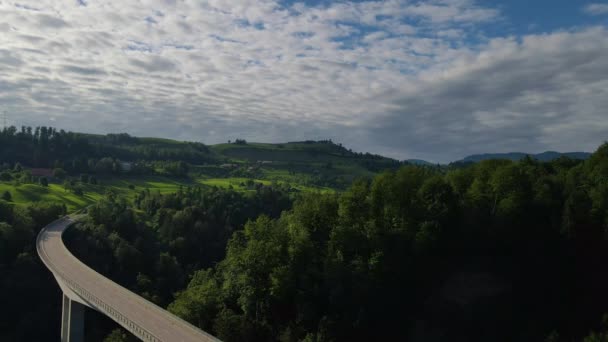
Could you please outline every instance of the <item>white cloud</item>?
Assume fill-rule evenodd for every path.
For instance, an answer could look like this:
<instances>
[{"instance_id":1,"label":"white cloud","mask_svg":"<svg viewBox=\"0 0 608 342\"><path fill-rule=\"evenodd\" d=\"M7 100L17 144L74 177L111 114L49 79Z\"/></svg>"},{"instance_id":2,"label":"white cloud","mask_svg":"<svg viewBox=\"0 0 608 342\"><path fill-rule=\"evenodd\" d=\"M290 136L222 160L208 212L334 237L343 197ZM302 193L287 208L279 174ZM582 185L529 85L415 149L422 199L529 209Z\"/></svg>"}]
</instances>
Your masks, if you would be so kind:
<instances>
[{"instance_id":1,"label":"white cloud","mask_svg":"<svg viewBox=\"0 0 608 342\"><path fill-rule=\"evenodd\" d=\"M382 139L375 143L387 147L387 152L398 153L404 149L413 155L426 155L435 160L443 161L459 156L489 151L508 152L513 150L539 152L549 149L568 150L593 150L604 140L608 131L605 108L608 104L608 61L604 58L608 53L607 31L601 27L579 31L527 36L520 41L511 38L493 40L478 53L464 54L442 69L434 69L421 73L417 79L417 87L391 94L391 101L396 105L391 113L369 124L374 126L369 139Z\"/></svg>"},{"instance_id":2,"label":"white cloud","mask_svg":"<svg viewBox=\"0 0 608 342\"><path fill-rule=\"evenodd\" d=\"M592 3L583 7L583 11L588 14L593 15L601 15L608 14L608 4L606 3Z\"/></svg>"},{"instance_id":3,"label":"white cloud","mask_svg":"<svg viewBox=\"0 0 608 342\"><path fill-rule=\"evenodd\" d=\"M602 28L525 37L519 42L513 38L498 38L471 44L471 38L478 39L483 23L501 18L497 9L483 7L470 0L388 1L344 2L312 7L299 3L286 8L273 1L178 1L149 0L133 2L36 0L14 3L0 2L0 47L0 101L19 124L44 124L49 116L56 118L52 124L74 130L102 132L126 131L137 135L155 135L213 143L241 137L251 140L278 141L301 139L332 138L361 150L388 153L397 157L425 157L443 161L476 151L569 147L555 138L570 135L574 148L588 149L598 144L605 127L591 123L604 107L606 66L600 57L605 54L606 32ZM573 136L587 129L592 132L578 138Z\"/></svg>"},{"instance_id":4,"label":"white cloud","mask_svg":"<svg viewBox=\"0 0 608 342\"><path fill-rule=\"evenodd\" d=\"M475 6L472 1L465 0L455 1L446 0L429 3L418 3L405 8L404 12L405 14L427 18L436 23L453 22L480 22L492 20L498 17L498 11L494 9L482 8Z\"/></svg>"}]
</instances>

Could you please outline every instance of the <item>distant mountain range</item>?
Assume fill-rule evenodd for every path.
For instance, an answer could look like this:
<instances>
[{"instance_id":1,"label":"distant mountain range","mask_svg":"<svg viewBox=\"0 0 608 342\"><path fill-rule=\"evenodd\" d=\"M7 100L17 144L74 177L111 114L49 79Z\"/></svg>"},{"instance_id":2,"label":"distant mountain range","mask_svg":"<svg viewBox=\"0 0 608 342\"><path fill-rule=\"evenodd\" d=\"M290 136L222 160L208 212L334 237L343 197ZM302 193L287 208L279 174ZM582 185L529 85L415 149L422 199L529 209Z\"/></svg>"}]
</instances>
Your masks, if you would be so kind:
<instances>
[{"instance_id":1,"label":"distant mountain range","mask_svg":"<svg viewBox=\"0 0 608 342\"><path fill-rule=\"evenodd\" d=\"M477 154L468 156L457 162L477 162L485 160L494 159L505 159L517 161L522 159L526 156L529 155L534 159L541 161L550 161L564 156L568 157L572 159L588 159L591 153L584 152L570 152L562 153L554 151L547 151L540 153L536 154L532 154L519 152L501 153L497 153Z\"/></svg>"},{"instance_id":2,"label":"distant mountain range","mask_svg":"<svg viewBox=\"0 0 608 342\"><path fill-rule=\"evenodd\" d=\"M516 161L523 159L525 156L529 155L534 159L545 162L554 160L564 156L573 159L577 159L584 160L590 157L591 153L585 152L568 152L564 153L553 151L546 151L541 153L535 154L519 152L499 153L493 153L477 154L471 155L459 160L452 162L453 164L474 163L485 160L498 159L506 159ZM406 159L404 161L413 165L426 166L435 166L439 164L420 159Z\"/></svg>"}]
</instances>

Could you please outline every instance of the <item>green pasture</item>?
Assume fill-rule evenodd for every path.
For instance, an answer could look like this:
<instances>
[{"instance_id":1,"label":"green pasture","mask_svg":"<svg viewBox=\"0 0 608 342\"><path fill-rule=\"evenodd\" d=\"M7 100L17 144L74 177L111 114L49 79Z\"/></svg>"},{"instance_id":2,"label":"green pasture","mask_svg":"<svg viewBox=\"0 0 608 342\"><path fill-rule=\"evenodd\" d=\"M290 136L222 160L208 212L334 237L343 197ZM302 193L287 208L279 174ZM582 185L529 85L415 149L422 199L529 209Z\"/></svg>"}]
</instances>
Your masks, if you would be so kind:
<instances>
[{"instance_id":1,"label":"green pasture","mask_svg":"<svg viewBox=\"0 0 608 342\"><path fill-rule=\"evenodd\" d=\"M78 195L64 188L62 184L52 183L47 187L36 184L25 184L15 185L11 183L0 183L0 194L9 191L12 196L12 202L16 204L22 204L45 201L48 202L58 202L65 203L69 211L75 210L91 204L100 199L103 195L109 191L132 198L138 193L143 190L148 189L162 193L169 193L177 191L181 185L183 187L198 185L191 181L180 181L162 177L150 176L145 177L129 177L113 179L109 178L101 178L98 185L85 184L77 183L83 190L83 195Z\"/></svg>"},{"instance_id":2,"label":"green pasture","mask_svg":"<svg viewBox=\"0 0 608 342\"><path fill-rule=\"evenodd\" d=\"M15 185L4 183L0 183L0 194L9 191L12 196L12 202L16 204L24 204L34 202L59 202L63 203L67 206L69 211L72 211L93 203L101 197L103 192L101 191L99 186L84 186L84 195L80 196L65 190L62 185L55 184L51 184L47 187L35 184L29 184Z\"/></svg>"},{"instance_id":3,"label":"green pasture","mask_svg":"<svg viewBox=\"0 0 608 342\"><path fill-rule=\"evenodd\" d=\"M93 203L101 198L109 191L132 199L140 192L147 189L159 192L163 194L176 192L180 187L199 186L213 186L226 189L231 187L237 191L249 191L246 185L248 178L235 177L229 178L208 178L202 177L191 179L175 179L158 176L143 176L141 177L99 178L99 185L84 184L78 183L78 187L82 188L84 195L78 195L64 188L63 184L51 183L46 187L36 184L17 184L0 182L0 195L6 191L10 192L12 196L12 202L16 204L25 204L33 202L57 202L64 203L70 211L77 210ZM292 188L305 192L311 192L332 193L334 189L326 188L305 186L289 180L292 180L287 173L277 172L275 176L280 174L287 177L273 177L277 183L289 183ZM271 185L273 181L265 179L253 179L254 182L266 185Z\"/></svg>"}]
</instances>

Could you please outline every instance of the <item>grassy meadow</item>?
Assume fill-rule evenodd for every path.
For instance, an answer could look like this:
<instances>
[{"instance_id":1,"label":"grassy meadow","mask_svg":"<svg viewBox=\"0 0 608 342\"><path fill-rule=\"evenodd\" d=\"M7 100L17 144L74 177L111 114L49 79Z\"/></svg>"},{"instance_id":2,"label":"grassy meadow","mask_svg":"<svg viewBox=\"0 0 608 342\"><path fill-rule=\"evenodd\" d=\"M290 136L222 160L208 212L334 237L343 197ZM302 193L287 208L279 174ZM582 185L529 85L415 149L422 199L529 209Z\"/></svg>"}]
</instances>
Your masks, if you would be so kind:
<instances>
[{"instance_id":1,"label":"grassy meadow","mask_svg":"<svg viewBox=\"0 0 608 342\"><path fill-rule=\"evenodd\" d=\"M255 184L271 185L273 181L265 179L253 179L241 177L216 178L200 177L179 179L159 176L152 176L130 177L125 176L116 178L100 178L97 185L79 183L79 187L83 190L83 194L79 195L65 188L62 184L50 183L48 187L37 184L22 184L16 185L11 182L0 182L0 195L6 191L10 192L12 197L12 203L19 204L25 204L33 202L60 202L65 204L70 212L91 204L100 199L106 193L110 191L128 198L134 198L137 194L146 189L164 194L175 192L181 187L194 187L199 186L206 187L231 188L236 191L255 191L246 185L251 180ZM289 183L291 187L297 191L305 191L326 193L335 191L331 188L307 186L295 183ZM288 183L280 180L276 183Z\"/></svg>"},{"instance_id":2,"label":"grassy meadow","mask_svg":"<svg viewBox=\"0 0 608 342\"><path fill-rule=\"evenodd\" d=\"M12 183L0 182L0 195L6 191L10 192L12 197L12 202L16 204L25 204L33 202L60 202L65 204L70 212L91 204L100 199L108 190L132 199L138 193L143 190L148 189L162 193L169 193L174 192L181 186L192 186L197 184L190 181L179 181L164 177L148 176L145 177L128 177L112 179L100 179L98 185L84 184L79 183L79 187L83 190L83 194L79 195L66 189L62 184L50 183L48 187L37 184L22 184L16 185Z\"/></svg>"}]
</instances>

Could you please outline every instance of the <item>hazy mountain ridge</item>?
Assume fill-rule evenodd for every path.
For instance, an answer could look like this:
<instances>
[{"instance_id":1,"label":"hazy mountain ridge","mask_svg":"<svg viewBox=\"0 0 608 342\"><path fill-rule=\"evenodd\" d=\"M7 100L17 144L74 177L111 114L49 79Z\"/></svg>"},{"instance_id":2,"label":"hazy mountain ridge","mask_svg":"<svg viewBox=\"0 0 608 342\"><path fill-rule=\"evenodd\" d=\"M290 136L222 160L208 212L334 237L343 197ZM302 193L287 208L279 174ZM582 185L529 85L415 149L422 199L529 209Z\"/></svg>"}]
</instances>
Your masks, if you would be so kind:
<instances>
[{"instance_id":1,"label":"hazy mountain ridge","mask_svg":"<svg viewBox=\"0 0 608 342\"><path fill-rule=\"evenodd\" d=\"M529 155L531 157L540 161L550 161L559 158L563 156L573 159L587 159L592 154L587 152L567 152L563 153L554 151L547 151L535 154L519 152L499 153L494 153L476 154L468 156L456 162L477 162L485 160L494 159L506 159L515 161L520 160L524 158Z\"/></svg>"}]
</instances>

